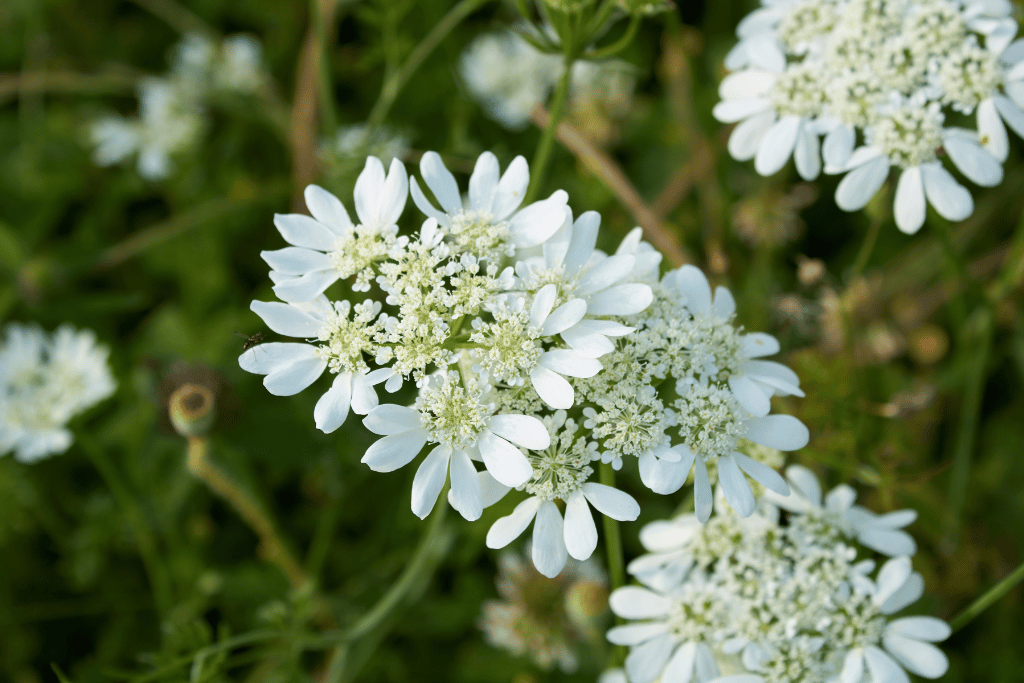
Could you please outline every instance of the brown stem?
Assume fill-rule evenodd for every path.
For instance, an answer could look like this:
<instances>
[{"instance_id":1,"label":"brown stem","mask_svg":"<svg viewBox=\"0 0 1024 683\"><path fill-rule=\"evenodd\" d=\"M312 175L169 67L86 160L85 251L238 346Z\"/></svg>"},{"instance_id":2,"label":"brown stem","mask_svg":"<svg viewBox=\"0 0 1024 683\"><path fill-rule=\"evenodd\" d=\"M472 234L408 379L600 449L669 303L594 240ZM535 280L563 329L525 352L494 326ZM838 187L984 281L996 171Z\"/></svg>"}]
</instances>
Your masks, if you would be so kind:
<instances>
[{"instance_id":1,"label":"brown stem","mask_svg":"<svg viewBox=\"0 0 1024 683\"><path fill-rule=\"evenodd\" d=\"M644 231L644 236L677 267L693 260L674 233L670 230L647 204L616 162L607 154L595 146L567 122L561 121L556 128L556 138L611 190ZM548 112L538 105L531 112L531 118L538 127L544 130L550 118Z\"/></svg>"}]
</instances>

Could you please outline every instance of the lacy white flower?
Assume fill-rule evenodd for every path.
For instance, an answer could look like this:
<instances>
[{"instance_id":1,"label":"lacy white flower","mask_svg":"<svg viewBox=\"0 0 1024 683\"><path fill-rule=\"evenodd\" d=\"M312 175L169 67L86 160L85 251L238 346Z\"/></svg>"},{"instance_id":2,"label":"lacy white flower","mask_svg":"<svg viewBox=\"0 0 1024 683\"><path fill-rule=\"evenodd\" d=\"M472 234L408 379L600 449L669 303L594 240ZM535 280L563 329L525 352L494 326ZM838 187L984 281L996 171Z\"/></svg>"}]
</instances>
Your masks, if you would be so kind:
<instances>
[{"instance_id":1,"label":"lacy white flower","mask_svg":"<svg viewBox=\"0 0 1024 683\"><path fill-rule=\"evenodd\" d=\"M596 443L587 441L583 435L578 436L579 426L575 420L567 419L565 411L559 410L552 416L543 418L552 440L549 447L542 452L529 456L533 470L532 478L518 487L532 495L517 506L511 514L496 521L489 530L486 541L489 548L503 548L521 535L532 522L534 526L532 545L533 561L538 571L549 577L558 576L570 556L577 560L587 560L596 548L598 537L597 528L590 510L591 505L603 514L620 521L634 521L641 511L638 503L629 495L610 486L587 481L595 471L591 464L600 460ZM565 515L563 519L555 500L565 502Z\"/></svg>"},{"instance_id":2,"label":"lacy white flower","mask_svg":"<svg viewBox=\"0 0 1024 683\"><path fill-rule=\"evenodd\" d=\"M89 330L76 330L66 324L49 336L38 327L11 323L5 327L5 339L0 346L0 455L13 451L18 461L31 462L66 451L73 442L73 433L65 427L70 419L112 395L117 387L107 361L109 349L97 343L95 334Z\"/></svg>"},{"instance_id":3,"label":"lacy white flower","mask_svg":"<svg viewBox=\"0 0 1024 683\"><path fill-rule=\"evenodd\" d=\"M921 596L924 584L906 556L889 560L872 581L873 561L858 561L857 552L825 526L781 524L775 507L767 504L747 519L721 509L704 525L693 514L648 525L640 532L643 545L652 552L633 561L628 568L645 586L626 586L613 592L609 602L614 613L633 622L608 631L609 641L631 647L625 665L631 683L650 683L656 679L724 683L803 683L808 680L835 683L886 683L909 680L903 670L934 679L944 674L948 665L945 655L931 644L949 635L949 626L936 618L915 616L889 619Z\"/></svg>"},{"instance_id":4,"label":"lacy white flower","mask_svg":"<svg viewBox=\"0 0 1024 683\"><path fill-rule=\"evenodd\" d=\"M884 184L892 167L899 170L894 209L897 226L906 233L916 232L924 222L927 202L948 220L962 220L974 211L970 193L942 166L945 154L960 173L980 187L999 184L1008 149L1005 125L1024 133L1024 89L1021 85L1024 44L1012 41L1017 31L1008 3L948 0L787 0L766 2L751 14L736 29L741 40L725 60L732 73L723 82L715 116L725 122L740 121L730 136L729 150L736 159L755 158L755 169L764 176L779 171L792 153L801 176L812 179L823 166L826 173L848 173L837 188L836 201L841 210L860 210ZM977 131L948 127L948 116L977 114ZM826 136L819 155L819 136ZM858 135L864 144L855 150Z\"/></svg>"},{"instance_id":5,"label":"lacy white flower","mask_svg":"<svg viewBox=\"0 0 1024 683\"><path fill-rule=\"evenodd\" d=\"M385 259L397 240L397 222L405 206L408 195L408 177L404 167L398 159L392 160L388 174L377 157L369 157L355 184L354 201L359 224L353 224L345 207L337 197L316 185L309 185L303 194L312 217L299 214L276 214L273 222L285 240L293 246L273 251L260 252L262 257L274 271L284 276L274 287L275 294L284 301L299 303L313 300L339 279L355 276L354 291L369 291L371 281L376 274L374 266Z\"/></svg>"},{"instance_id":6,"label":"lacy white flower","mask_svg":"<svg viewBox=\"0 0 1024 683\"><path fill-rule=\"evenodd\" d=\"M468 520L479 519L483 508L481 485L471 459L482 460L487 470L498 483L510 487L522 485L534 474L530 461L516 446L533 450L546 449L550 444L550 437L542 422L535 417L509 414L494 414L495 404L485 402L487 386L463 386L456 371L443 376L436 376L424 386L414 406L381 405L369 412L363 422L369 430L384 437L370 446L361 460L376 472L389 472L408 464L428 442L437 444L423 461L417 471L412 490L412 510L421 518L429 514L451 470L452 505Z\"/></svg>"},{"instance_id":7,"label":"lacy white flower","mask_svg":"<svg viewBox=\"0 0 1024 683\"><path fill-rule=\"evenodd\" d=\"M818 479L812 471L800 465L791 465L785 470L791 492L789 496L781 496L769 490L765 494L766 500L790 512L792 524L806 525L819 535L833 533L852 540L856 540L868 548L889 556L913 556L916 551L916 544L911 536L901 529L914 522L917 517L916 511L908 509L877 515L864 507L853 504L857 494L849 485L841 484L833 488L822 500L822 491Z\"/></svg>"}]
</instances>

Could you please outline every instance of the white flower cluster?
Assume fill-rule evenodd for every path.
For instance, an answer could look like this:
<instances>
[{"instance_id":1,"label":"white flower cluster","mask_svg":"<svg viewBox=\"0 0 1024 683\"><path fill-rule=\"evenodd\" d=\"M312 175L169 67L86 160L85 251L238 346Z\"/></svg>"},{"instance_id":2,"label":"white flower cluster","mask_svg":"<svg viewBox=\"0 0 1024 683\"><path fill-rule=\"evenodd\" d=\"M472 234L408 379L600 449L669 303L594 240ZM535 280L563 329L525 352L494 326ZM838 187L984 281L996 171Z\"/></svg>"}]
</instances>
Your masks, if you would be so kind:
<instances>
[{"instance_id":1,"label":"white flower cluster","mask_svg":"<svg viewBox=\"0 0 1024 683\"><path fill-rule=\"evenodd\" d=\"M139 112L137 117L126 118L118 115L109 115L92 123L89 132L94 149L93 160L98 166L111 166L137 154L137 170L140 176L149 180L164 179L173 172L172 156L193 147L202 135L206 126L205 110L209 98L220 93L253 93L265 81L260 61L261 46L254 38L241 34L228 37L218 45L205 36L190 34L176 47L173 65L167 76L143 78L138 85Z\"/></svg>"},{"instance_id":2,"label":"white flower cluster","mask_svg":"<svg viewBox=\"0 0 1024 683\"><path fill-rule=\"evenodd\" d=\"M543 104L561 77L563 58L559 55L542 53L513 31L480 35L466 50L461 58L460 69L463 80L474 97L480 101L490 116L507 128L517 130L524 128L530 120L530 112L536 105ZM578 61L573 64L569 96L570 108L579 109L595 108L611 117L621 117L629 107L636 78L629 66L619 61L610 60L598 63Z\"/></svg>"},{"instance_id":3,"label":"white flower cluster","mask_svg":"<svg viewBox=\"0 0 1024 683\"><path fill-rule=\"evenodd\" d=\"M608 631L609 641L631 647L624 669L630 683L650 683L656 680L728 683L908 683L908 672L931 679L941 677L949 667L947 657L931 643L944 640L951 632L946 622L924 616L893 617L921 597L925 582L912 568L913 541L901 528L915 519L916 513L906 510L879 516L853 505L853 490L843 485L829 492L822 507L820 487L812 472L795 466L787 471L794 491L789 497L768 497L789 512L783 521L778 507L764 500L755 515L745 518L721 510L705 525L691 515L649 524L641 532L641 541L649 553L634 560L628 570L644 585L619 588L609 598L614 613L633 622ZM858 542L892 557L875 574L875 561L860 558Z\"/></svg>"},{"instance_id":4,"label":"white flower cluster","mask_svg":"<svg viewBox=\"0 0 1024 683\"><path fill-rule=\"evenodd\" d=\"M68 325L61 326L50 336L37 326L9 323L5 328L5 339L0 346L0 456L12 452L19 461L30 462L67 451L73 441L73 434L66 427L69 420L113 394L116 388L116 382L107 364L109 349L97 344L95 334L89 330L78 331Z\"/></svg>"},{"instance_id":5,"label":"white flower cluster","mask_svg":"<svg viewBox=\"0 0 1024 683\"><path fill-rule=\"evenodd\" d=\"M592 211L573 219L564 191L520 209L529 178L526 161L518 156L502 174L493 153L479 156L464 200L455 179L435 152L427 152L419 163L422 176L441 208L434 205L396 159L387 174L381 161L370 156L354 187L357 224L337 198L316 185L307 188L304 199L312 215L277 215L274 222L290 247L264 253L279 302L253 301L252 308L274 332L306 342L264 344L241 355L243 369L266 376L263 384L275 395L291 395L308 387L326 370L337 376L314 410L316 426L328 434L341 426L350 411L363 415L366 428L384 437L369 447L362 460L376 471L388 472L408 464L429 444L412 486L412 510L425 518L450 476L450 503L471 521L515 487L526 495L511 514L495 522L486 537L489 548L503 548L533 524L532 558L540 573L557 576L569 556L584 561L593 553L599 536L590 507L617 520L636 520L640 507L630 495L593 480L601 462L622 466L624 457L637 457L643 481L659 494L677 491L696 464L698 509L705 520L710 515L711 487L707 464L715 466L732 505L748 516L753 510L753 495L743 472L783 495L790 491L773 469L744 453L752 442L787 451L804 446L808 430L792 416L768 415L770 396L800 394L797 377L783 365L759 359L779 351L775 338L734 327L732 296L721 287L714 296L701 271L687 266L657 279L660 256L633 230L611 256L596 249L600 217ZM420 391L413 406L378 405L377 384L394 393L409 379ZM427 217L416 235L400 235L397 225L410 191L415 204ZM341 278L368 297L360 303L327 300L324 291Z\"/></svg>"},{"instance_id":6,"label":"white flower cluster","mask_svg":"<svg viewBox=\"0 0 1024 683\"><path fill-rule=\"evenodd\" d=\"M1008 0L764 0L764 5L747 16L736 29L741 42L727 55L726 66L734 72L723 80L714 114L722 122L739 122L729 138L729 152L738 160L754 159L756 171L765 176L779 171L792 155L799 175L811 181L823 170L831 174L847 173L836 190L836 204L845 211L863 208L885 182L894 167L899 175L893 209L898 228L907 233L917 232L925 220L926 202L948 220L963 220L973 212L973 197L942 164L945 155L962 175L979 186L994 186L1002 180L1002 163L1008 155L1007 126L1024 136L1024 40L1012 41L1017 31ZM957 126L971 115L977 116L975 128Z\"/></svg>"}]
</instances>

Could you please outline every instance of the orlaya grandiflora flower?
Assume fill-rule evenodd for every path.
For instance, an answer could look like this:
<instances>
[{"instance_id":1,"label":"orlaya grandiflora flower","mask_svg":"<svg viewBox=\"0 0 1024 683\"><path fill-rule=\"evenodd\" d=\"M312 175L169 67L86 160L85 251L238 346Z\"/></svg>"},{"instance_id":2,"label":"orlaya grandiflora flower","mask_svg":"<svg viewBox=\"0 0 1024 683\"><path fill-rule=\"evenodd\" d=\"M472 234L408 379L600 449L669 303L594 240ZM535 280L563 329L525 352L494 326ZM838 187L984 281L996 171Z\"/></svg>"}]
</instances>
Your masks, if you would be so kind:
<instances>
[{"instance_id":1,"label":"orlaya grandiflora flower","mask_svg":"<svg viewBox=\"0 0 1024 683\"><path fill-rule=\"evenodd\" d=\"M412 487L412 511L422 518L428 515L451 472L451 504L468 520L479 519L483 508L482 485L472 461L482 461L490 475L500 484L510 487L520 486L529 480L534 472L529 460L516 446L536 451L550 446L550 437L543 423L536 417L512 414L494 414L495 406L487 401L488 386L463 382L458 372L433 375L424 385L414 405L407 407L390 404L379 405L368 413L362 422L370 431L383 437L369 447L361 460L376 472L390 472L411 462L428 442L436 445L419 466Z\"/></svg>"},{"instance_id":2,"label":"orlaya grandiflora flower","mask_svg":"<svg viewBox=\"0 0 1024 683\"><path fill-rule=\"evenodd\" d=\"M592 211L586 212L573 222L571 211L566 207L559 229L543 245L543 255L522 259L516 263L516 289L534 293L551 284L557 287L556 305L578 299L585 303L585 316L573 325L560 331L560 336L570 348L585 356L597 358L613 350L614 345L609 338L627 335L633 328L606 318L633 315L641 312L649 306L653 298L651 286L632 280L639 256L628 252L630 245L621 253L609 256L595 250L600 215ZM646 268L650 259L641 255Z\"/></svg>"},{"instance_id":3,"label":"orlaya grandiflora flower","mask_svg":"<svg viewBox=\"0 0 1024 683\"><path fill-rule=\"evenodd\" d=\"M530 180L527 161L521 156L516 157L501 176L497 159L490 151L479 155L469 182L468 201L464 203L455 179L436 152L426 152L421 159L420 168L424 181L442 207L440 211L425 197L414 177L411 184L411 194L416 205L425 215L436 219L448 237L461 248L471 247L470 252L493 261L513 254L514 250L536 246L548 239L561 226L568 196L562 189L547 198L520 209Z\"/></svg>"},{"instance_id":4,"label":"orlaya grandiflora flower","mask_svg":"<svg viewBox=\"0 0 1024 683\"><path fill-rule=\"evenodd\" d=\"M489 530L486 541L489 548L503 548L521 535L533 523L532 555L535 566L544 576L555 577L561 572L569 556L579 560L587 560L596 548L599 535L589 506L618 521L634 521L641 511L638 503L629 495L613 487L588 481L594 471L590 464L601 459L595 443L578 434L578 422L567 418L564 409L542 419L552 439L547 449L527 455L534 470L531 479L518 487L531 496L517 505L512 513L496 521ZM556 504L556 499L565 502L565 520Z\"/></svg>"},{"instance_id":5,"label":"orlaya grandiflora flower","mask_svg":"<svg viewBox=\"0 0 1024 683\"><path fill-rule=\"evenodd\" d=\"M316 404L314 417L317 428L327 433L335 431L345 420L350 410L364 415L378 405L378 399L373 386L390 378L390 370L382 368L371 372L363 358L364 353L370 351L372 335L379 325L380 304L369 300L354 307L347 301L331 303L322 294L309 303L291 303L253 301L250 308L260 316L271 330L285 336L316 340L320 343L265 343L244 352L239 358L239 366L248 372L265 375L264 384L273 395L291 396L308 387L328 369L337 375L331 387Z\"/></svg>"},{"instance_id":6,"label":"orlaya grandiflora flower","mask_svg":"<svg viewBox=\"0 0 1024 683\"><path fill-rule=\"evenodd\" d=\"M353 224L346 209L339 199L319 186L311 185L306 188L304 197L312 217L300 214L276 214L273 222L285 240L293 246L273 251L260 252L263 258L280 277L275 277L274 293L285 302L301 303L313 300L337 280L355 276L354 291L368 291L374 264L384 259L397 238L397 221L404 209L408 194L408 175L400 161L393 159L387 175L380 160L375 157L368 157L364 169L357 178L354 191L355 211L361 223Z\"/></svg>"},{"instance_id":7,"label":"orlaya grandiflora flower","mask_svg":"<svg viewBox=\"0 0 1024 683\"><path fill-rule=\"evenodd\" d=\"M974 132L943 126L943 115L937 103L928 104L921 94L908 99L894 98L886 113L880 115L867 131L868 144L854 151L843 166L838 168L826 167L828 173L846 173L836 190L836 204L844 211L855 211L864 207L884 184L892 167L901 168L894 201L894 215L898 229L909 234L915 233L924 223L927 200L941 216L952 221L964 220L973 212L974 205L970 192L956 181L939 160L936 150L944 149L957 169L979 186L994 186L1002 180L1002 167L994 156L983 148Z\"/></svg>"}]
</instances>

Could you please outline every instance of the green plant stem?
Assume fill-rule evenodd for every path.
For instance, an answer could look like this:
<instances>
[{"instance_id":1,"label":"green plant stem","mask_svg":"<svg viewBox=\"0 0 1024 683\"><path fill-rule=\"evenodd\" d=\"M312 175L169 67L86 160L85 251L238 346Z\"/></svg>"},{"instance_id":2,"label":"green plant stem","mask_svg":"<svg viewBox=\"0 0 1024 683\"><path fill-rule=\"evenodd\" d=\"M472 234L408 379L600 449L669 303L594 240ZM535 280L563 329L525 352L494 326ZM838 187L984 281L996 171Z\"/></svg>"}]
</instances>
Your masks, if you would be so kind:
<instances>
[{"instance_id":1,"label":"green plant stem","mask_svg":"<svg viewBox=\"0 0 1024 683\"><path fill-rule=\"evenodd\" d=\"M953 619L950 624L953 633L957 632L1024 580L1024 562L1011 573L987 591Z\"/></svg>"},{"instance_id":2,"label":"green plant stem","mask_svg":"<svg viewBox=\"0 0 1024 683\"><path fill-rule=\"evenodd\" d=\"M949 549L956 546L971 470L971 457L974 452L986 376L986 367L992 343L993 323L990 311L984 306L979 308L971 322L976 322L976 338L971 340L973 325L967 329L961 340L961 353L971 358L971 366L964 393L954 446L950 478L945 536L945 544Z\"/></svg>"},{"instance_id":3,"label":"green plant stem","mask_svg":"<svg viewBox=\"0 0 1024 683\"><path fill-rule=\"evenodd\" d=\"M162 619L172 607L174 602L170 578L166 570L166 563L160 559L155 537L138 502L121 476L120 470L110 459L104 449L88 434L77 434L76 438L80 447L91 461L117 502L135 537L139 553L149 579L157 611Z\"/></svg>"},{"instance_id":4,"label":"green plant stem","mask_svg":"<svg viewBox=\"0 0 1024 683\"><path fill-rule=\"evenodd\" d=\"M866 267L877 241L883 221L880 216L876 216L871 219L867 232L852 266L848 282L852 284L863 272Z\"/></svg>"},{"instance_id":5,"label":"green plant stem","mask_svg":"<svg viewBox=\"0 0 1024 683\"><path fill-rule=\"evenodd\" d=\"M489 0L461 0L435 25L413 50L399 70L386 80L376 101L367 118L367 128L372 129L378 128L385 120L398 95L421 64L449 33L470 14Z\"/></svg>"},{"instance_id":6,"label":"green plant stem","mask_svg":"<svg viewBox=\"0 0 1024 683\"><path fill-rule=\"evenodd\" d=\"M566 57L563 63L563 72L556 90L550 111L550 117L547 125L544 129L531 165L530 182L523 204L527 205L534 201L542 185L553 143L558 123L561 118L571 81L572 64L574 60L570 57Z\"/></svg>"},{"instance_id":7,"label":"green plant stem","mask_svg":"<svg viewBox=\"0 0 1024 683\"><path fill-rule=\"evenodd\" d=\"M402 603L418 580L431 571L434 565L431 559L442 544L441 538L448 506L447 499L448 484L440 493L431 514L429 523L411 557L400 575L389 588L367 612L349 627L338 632L337 640L343 641L336 645L329 658L327 674L324 679L324 683L334 683L345 680L350 644L354 641L368 634L384 622Z\"/></svg>"},{"instance_id":8,"label":"green plant stem","mask_svg":"<svg viewBox=\"0 0 1024 683\"><path fill-rule=\"evenodd\" d=\"M605 515L603 519L603 526L611 592L625 584L625 566L619 523L615 520ZM615 471L610 463L601 463L599 470L599 480L602 485L614 487L615 483ZM616 646L610 649L607 665L608 668L613 668L621 665L625 658L626 650L621 646ZM623 620L616 615L615 620L616 625L622 624Z\"/></svg>"},{"instance_id":9,"label":"green plant stem","mask_svg":"<svg viewBox=\"0 0 1024 683\"><path fill-rule=\"evenodd\" d=\"M236 512L240 515L258 536L264 557L277 565L296 589L305 585L309 579L305 571L292 554L288 546L279 535L275 525L261 505L247 492L216 467L209 459L209 441L204 437L191 437L188 442L187 455L187 465L190 472L235 508Z\"/></svg>"},{"instance_id":10,"label":"green plant stem","mask_svg":"<svg viewBox=\"0 0 1024 683\"><path fill-rule=\"evenodd\" d=\"M635 37L642 21L639 16L634 15L631 19L624 34L615 42L607 46L590 51L585 54L585 59L596 60L604 59L619 53L629 45Z\"/></svg>"},{"instance_id":11,"label":"green plant stem","mask_svg":"<svg viewBox=\"0 0 1024 683\"><path fill-rule=\"evenodd\" d=\"M322 6L322 0L310 0L310 13L317 44L317 53L316 60L317 64L318 92L322 131L328 134L333 134L337 128L337 117L334 103L327 37L327 23Z\"/></svg>"}]
</instances>

